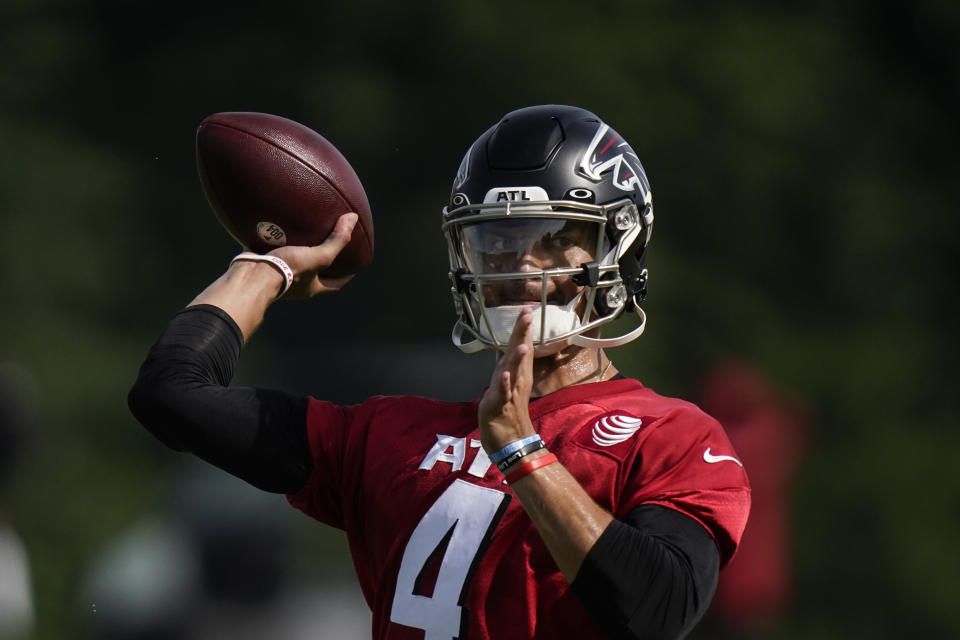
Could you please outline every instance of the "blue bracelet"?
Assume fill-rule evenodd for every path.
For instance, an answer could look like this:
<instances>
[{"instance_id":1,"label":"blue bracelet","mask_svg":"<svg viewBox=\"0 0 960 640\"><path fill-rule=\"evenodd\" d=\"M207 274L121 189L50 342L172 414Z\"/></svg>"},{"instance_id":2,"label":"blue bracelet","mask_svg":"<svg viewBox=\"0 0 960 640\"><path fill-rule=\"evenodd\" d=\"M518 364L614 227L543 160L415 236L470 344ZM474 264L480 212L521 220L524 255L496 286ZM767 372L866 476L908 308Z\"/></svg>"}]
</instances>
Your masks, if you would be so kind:
<instances>
[{"instance_id":1,"label":"blue bracelet","mask_svg":"<svg viewBox=\"0 0 960 640\"><path fill-rule=\"evenodd\" d=\"M541 440L537 440L532 443L525 446L519 450L512 453L496 464L496 465L501 472L505 472L512 465L516 463L525 456L545 448L545 442Z\"/></svg>"},{"instance_id":2,"label":"blue bracelet","mask_svg":"<svg viewBox=\"0 0 960 640\"><path fill-rule=\"evenodd\" d=\"M508 444L500 450L493 453L488 456L491 462L495 464L500 462L513 453L521 449L525 446L541 439L538 433L533 435L513 442Z\"/></svg>"}]
</instances>

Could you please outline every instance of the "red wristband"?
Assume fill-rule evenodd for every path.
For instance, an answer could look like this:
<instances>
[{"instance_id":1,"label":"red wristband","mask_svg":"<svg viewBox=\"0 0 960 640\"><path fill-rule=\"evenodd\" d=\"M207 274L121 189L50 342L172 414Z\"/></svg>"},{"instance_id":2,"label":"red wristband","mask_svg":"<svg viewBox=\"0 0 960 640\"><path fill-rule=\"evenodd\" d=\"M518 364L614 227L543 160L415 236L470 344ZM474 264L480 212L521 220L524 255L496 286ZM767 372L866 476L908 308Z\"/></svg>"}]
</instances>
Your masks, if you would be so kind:
<instances>
[{"instance_id":1,"label":"red wristband","mask_svg":"<svg viewBox=\"0 0 960 640\"><path fill-rule=\"evenodd\" d=\"M540 468L559 461L555 454L551 453L544 456L528 461L522 463L515 469L506 474L505 478L508 483L512 483Z\"/></svg>"}]
</instances>

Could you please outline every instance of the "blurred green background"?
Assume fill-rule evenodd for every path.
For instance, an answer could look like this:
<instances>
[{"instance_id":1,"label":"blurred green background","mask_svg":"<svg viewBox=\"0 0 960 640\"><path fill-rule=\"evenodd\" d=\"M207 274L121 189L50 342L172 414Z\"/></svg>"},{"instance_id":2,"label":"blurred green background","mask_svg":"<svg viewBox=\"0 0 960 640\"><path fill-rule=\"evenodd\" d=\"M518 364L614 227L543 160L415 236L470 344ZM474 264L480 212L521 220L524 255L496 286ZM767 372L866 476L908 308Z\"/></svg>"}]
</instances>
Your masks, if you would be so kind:
<instances>
[{"instance_id":1,"label":"blurred green background","mask_svg":"<svg viewBox=\"0 0 960 640\"><path fill-rule=\"evenodd\" d=\"M620 369L667 395L695 396L707 371L727 358L750 361L780 390L805 405L810 424L803 456L792 485L793 600L765 638L960 637L960 499L956 386L957 234L960 5L940 0L817 2L468 2L166 2L4 0L0 8L0 306L0 362L15 364L36 412L20 464L0 498L0 516L21 535L30 557L36 608L36 639L88 637L98 606L84 600L83 585L96 554L135 523L175 501L169 486L183 460L141 430L126 410L125 395L146 350L169 316L222 272L236 248L206 206L195 170L194 131L203 117L221 110L262 110L298 120L325 135L348 156L368 190L377 230L376 262L336 297L277 305L247 351L237 378L348 402L376 393L420 393L468 399L483 385L491 362L484 356L460 356L447 341L453 320L438 216L462 154L475 137L507 111L533 103L575 104L593 110L629 140L648 170L656 203L647 335L612 354ZM342 536L307 523L296 539L297 572L350 577Z\"/></svg>"}]
</instances>

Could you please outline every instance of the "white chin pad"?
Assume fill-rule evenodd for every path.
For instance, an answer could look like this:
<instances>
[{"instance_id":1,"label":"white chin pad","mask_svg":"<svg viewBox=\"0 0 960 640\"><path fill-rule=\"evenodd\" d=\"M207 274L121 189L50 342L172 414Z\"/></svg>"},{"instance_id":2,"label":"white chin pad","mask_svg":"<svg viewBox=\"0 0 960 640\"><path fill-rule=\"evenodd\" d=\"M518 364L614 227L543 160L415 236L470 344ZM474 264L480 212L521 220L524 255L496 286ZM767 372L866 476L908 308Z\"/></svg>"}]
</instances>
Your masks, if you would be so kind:
<instances>
[{"instance_id":1,"label":"white chin pad","mask_svg":"<svg viewBox=\"0 0 960 640\"><path fill-rule=\"evenodd\" d=\"M523 310L528 309L532 310L532 331L534 344L540 344L542 309L540 305L505 305L486 309L486 316L492 326L493 332L497 342L505 347L509 341L517 320ZM570 304L565 306L551 305L545 305L545 329L543 337L543 343L576 329L580 324L580 319ZM479 330L483 339L492 341L485 322L481 319Z\"/></svg>"}]
</instances>

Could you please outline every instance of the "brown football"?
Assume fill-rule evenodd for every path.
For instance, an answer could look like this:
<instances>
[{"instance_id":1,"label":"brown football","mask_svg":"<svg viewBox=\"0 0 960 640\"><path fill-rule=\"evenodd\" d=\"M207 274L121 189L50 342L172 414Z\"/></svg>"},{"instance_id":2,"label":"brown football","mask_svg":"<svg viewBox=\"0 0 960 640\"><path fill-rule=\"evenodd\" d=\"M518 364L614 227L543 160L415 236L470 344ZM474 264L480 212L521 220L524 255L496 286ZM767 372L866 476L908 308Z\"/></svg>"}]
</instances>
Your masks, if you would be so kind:
<instances>
[{"instance_id":1,"label":"brown football","mask_svg":"<svg viewBox=\"0 0 960 640\"><path fill-rule=\"evenodd\" d=\"M313 246L322 243L343 213L356 212L359 217L350 242L324 275L341 276L355 273L371 264L374 246L373 221L368 201L360 180L347 160L328 140L304 125L276 115L252 112L223 112L206 117L198 126L196 140L198 170L205 195L219 221L243 247L262 254L284 245Z\"/></svg>"}]
</instances>

